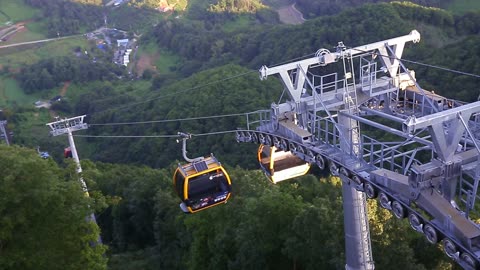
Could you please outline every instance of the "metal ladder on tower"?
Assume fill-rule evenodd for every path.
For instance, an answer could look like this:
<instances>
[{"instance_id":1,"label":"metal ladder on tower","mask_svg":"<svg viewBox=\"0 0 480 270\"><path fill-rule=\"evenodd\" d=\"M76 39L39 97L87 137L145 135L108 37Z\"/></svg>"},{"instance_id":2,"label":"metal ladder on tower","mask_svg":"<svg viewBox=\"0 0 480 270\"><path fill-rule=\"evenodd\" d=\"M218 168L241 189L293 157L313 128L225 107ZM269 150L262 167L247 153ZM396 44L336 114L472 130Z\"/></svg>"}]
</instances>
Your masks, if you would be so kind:
<instances>
[{"instance_id":1,"label":"metal ladder on tower","mask_svg":"<svg viewBox=\"0 0 480 270\"><path fill-rule=\"evenodd\" d=\"M340 54L343 62L344 74L344 95L345 109L347 109L349 113L356 113L358 109L357 104L357 99L355 77L353 65L353 58L352 54L347 51L345 46L342 41L338 43L337 50Z\"/></svg>"},{"instance_id":2,"label":"metal ladder on tower","mask_svg":"<svg viewBox=\"0 0 480 270\"><path fill-rule=\"evenodd\" d=\"M343 200L345 215L344 219L346 234L346 241L347 251L350 247L350 253L348 250L346 270L374 270L374 265L371 244L365 193L356 190L352 187L345 184L349 181L341 174L343 184L342 188ZM358 108L353 58L352 54L347 51L344 44L340 42L337 47L337 52L340 53L343 62L344 76L343 84L344 94L344 110L351 115L358 114ZM349 138L345 138L346 142L343 150L349 154L358 158L361 156L360 133L360 127L358 121L351 119L339 120L347 131L343 133L348 135ZM357 237L348 237L349 233L354 233Z\"/></svg>"},{"instance_id":3,"label":"metal ladder on tower","mask_svg":"<svg viewBox=\"0 0 480 270\"><path fill-rule=\"evenodd\" d=\"M343 62L344 76L343 84L344 94L344 106L346 111L350 114L357 114L358 112L357 93L356 89L355 74L353 64L353 58L352 54L347 51L345 46L342 41L338 43L337 50L341 56ZM356 123L352 128L351 133L349 154L359 157L360 153L360 126Z\"/></svg>"}]
</instances>

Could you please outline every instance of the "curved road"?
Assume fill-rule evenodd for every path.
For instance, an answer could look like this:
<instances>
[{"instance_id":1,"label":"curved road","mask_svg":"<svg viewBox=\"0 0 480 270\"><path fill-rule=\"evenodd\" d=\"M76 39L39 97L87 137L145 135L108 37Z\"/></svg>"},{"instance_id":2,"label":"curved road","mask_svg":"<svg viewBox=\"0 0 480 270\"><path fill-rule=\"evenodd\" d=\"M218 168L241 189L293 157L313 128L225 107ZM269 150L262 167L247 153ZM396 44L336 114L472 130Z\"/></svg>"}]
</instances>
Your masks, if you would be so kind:
<instances>
[{"instance_id":1,"label":"curved road","mask_svg":"<svg viewBox=\"0 0 480 270\"><path fill-rule=\"evenodd\" d=\"M0 45L0 49L5 48L20 46L25 45L40 43L48 42L58 40L65 39L78 36L82 36L80 35L74 35L70 36L56 38L44 39L40 40L23 42L11 44L5 45Z\"/></svg>"},{"instance_id":2,"label":"curved road","mask_svg":"<svg viewBox=\"0 0 480 270\"><path fill-rule=\"evenodd\" d=\"M295 2L294 4L280 8L277 11L279 15L280 19L280 21L286 24L302 24L305 20L302 13L295 8Z\"/></svg>"}]
</instances>

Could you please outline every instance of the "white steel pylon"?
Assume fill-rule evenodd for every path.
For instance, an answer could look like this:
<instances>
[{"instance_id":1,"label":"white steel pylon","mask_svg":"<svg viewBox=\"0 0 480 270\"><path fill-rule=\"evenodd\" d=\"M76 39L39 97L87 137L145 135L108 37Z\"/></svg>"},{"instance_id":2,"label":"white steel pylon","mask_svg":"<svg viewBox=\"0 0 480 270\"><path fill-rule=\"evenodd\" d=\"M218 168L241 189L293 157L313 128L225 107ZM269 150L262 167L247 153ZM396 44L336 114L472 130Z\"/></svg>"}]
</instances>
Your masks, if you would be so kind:
<instances>
[{"instance_id":1,"label":"white steel pylon","mask_svg":"<svg viewBox=\"0 0 480 270\"><path fill-rule=\"evenodd\" d=\"M68 118L45 124L51 128L50 135L55 136L67 134L72 155L72 157L76 164L77 173L79 174L79 180L82 188L86 196L89 197L88 189L84 180L81 174L82 170L80 162L74 141L72 132L80 130L87 129L88 125L84 123L84 119L87 115L84 115L66 119ZM94 222L98 226L94 213L92 212L90 216L90 220ZM102 243L100 236L97 242Z\"/></svg>"},{"instance_id":2,"label":"white steel pylon","mask_svg":"<svg viewBox=\"0 0 480 270\"><path fill-rule=\"evenodd\" d=\"M10 144L9 141L8 135L5 127L7 123L7 121L0 121L0 130L3 135L3 136L5 139L6 144L8 145Z\"/></svg>"}]
</instances>

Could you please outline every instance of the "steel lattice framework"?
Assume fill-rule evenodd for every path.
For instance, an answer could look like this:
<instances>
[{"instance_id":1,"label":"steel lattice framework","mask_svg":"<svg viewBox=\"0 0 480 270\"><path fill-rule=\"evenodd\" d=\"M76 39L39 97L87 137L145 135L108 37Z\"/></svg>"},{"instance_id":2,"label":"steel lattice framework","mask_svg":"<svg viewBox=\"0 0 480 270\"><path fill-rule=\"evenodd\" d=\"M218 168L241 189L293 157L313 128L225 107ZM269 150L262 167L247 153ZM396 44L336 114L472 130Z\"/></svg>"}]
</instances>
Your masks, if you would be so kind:
<instances>
[{"instance_id":1,"label":"steel lattice framework","mask_svg":"<svg viewBox=\"0 0 480 270\"><path fill-rule=\"evenodd\" d=\"M414 71L407 69L401 61L403 50L407 42L420 42L420 34L414 29L410 34L349 49L341 41L334 52L324 49L319 50L314 57L274 67L263 66L259 71L261 80L271 75L278 75L288 96L283 103L272 104L271 109L252 113L247 116L247 126L236 131L237 141L269 145L291 152L307 162L317 164L321 169L328 167L333 175L340 176L343 181L345 220L347 269L373 269L374 265L371 251L365 200L377 198L381 206L391 211L398 218L407 218L413 229L425 234L427 240L433 244L441 243L446 254L465 269L480 269L480 227L473 220L479 217L475 205L478 198L479 168L480 102L466 103L447 98L421 88L416 80Z\"/></svg>"}]
</instances>

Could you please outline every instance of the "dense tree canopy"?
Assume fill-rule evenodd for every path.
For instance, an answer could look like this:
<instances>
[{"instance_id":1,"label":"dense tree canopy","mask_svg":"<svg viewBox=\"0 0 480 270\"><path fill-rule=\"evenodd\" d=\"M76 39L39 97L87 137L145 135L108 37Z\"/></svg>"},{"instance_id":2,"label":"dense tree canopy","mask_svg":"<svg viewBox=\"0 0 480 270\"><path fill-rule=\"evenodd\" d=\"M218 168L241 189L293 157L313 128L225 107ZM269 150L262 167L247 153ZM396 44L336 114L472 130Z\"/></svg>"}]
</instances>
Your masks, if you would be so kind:
<instances>
[{"instance_id":1,"label":"dense tree canopy","mask_svg":"<svg viewBox=\"0 0 480 270\"><path fill-rule=\"evenodd\" d=\"M0 269L49 269L106 269L105 246L96 242L99 236L99 228L92 222L86 219L90 214L93 201L85 197L72 166L69 170L60 169L52 160L43 160L33 150L29 150L15 146L8 147L0 144L0 168L2 172L0 179L0 247Z\"/></svg>"},{"instance_id":2,"label":"dense tree canopy","mask_svg":"<svg viewBox=\"0 0 480 270\"><path fill-rule=\"evenodd\" d=\"M233 182L233 196L226 205L222 205L191 215L185 215L178 207L179 200L174 193L171 184L172 167L161 170L123 165L84 163L85 174L97 183L96 187L109 196L118 196L118 202L102 214L99 219L104 239L109 243L115 252L123 252L123 255L111 257L111 269L130 269L136 267L147 269L290 269L336 269L344 267L344 245L341 183L337 178L319 179L311 175L277 185L271 185L259 170L248 171L238 168L227 167ZM368 207L376 267L380 269L448 269L447 259L438 248L427 243L422 234L414 234L406 221L399 221L386 211L378 207L376 201L369 201Z\"/></svg>"},{"instance_id":3,"label":"dense tree canopy","mask_svg":"<svg viewBox=\"0 0 480 270\"><path fill-rule=\"evenodd\" d=\"M478 52L480 51L480 38L478 35L469 37L464 40L460 43L450 45L429 55L424 61L432 65L438 66L443 69L431 68L420 65L413 65L418 72L418 77L421 81L424 88L448 97L464 101L471 102L477 101L480 97L479 92L474 89L478 89L480 69ZM433 81L431 78L435 78Z\"/></svg>"},{"instance_id":4,"label":"dense tree canopy","mask_svg":"<svg viewBox=\"0 0 480 270\"><path fill-rule=\"evenodd\" d=\"M336 14L346 9L353 8L357 8L367 3L390 2L393 0L345 0L341 1L321 0L297 0L296 3L297 7L302 11L305 17L309 18L313 18L318 16L327 15L331 15ZM409 2L428 7L444 7L448 4L452 2L452 0L409 0ZM408 2L406 1L397 1L400 2Z\"/></svg>"},{"instance_id":5,"label":"dense tree canopy","mask_svg":"<svg viewBox=\"0 0 480 270\"><path fill-rule=\"evenodd\" d=\"M266 8L267 7L263 5L261 1L257 0L218 0L217 3L210 6L209 10L213 12L225 12L244 13L248 13L257 11L257 10L262 8Z\"/></svg>"},{"instance_id":6,"label":"dense tree canopy","mask_svg":"<svg viewBox=\"0 0 480 270\"><path fill-rule=\"evenodd\" d=\"M268 109L272 101L277 99L281 94L281 87L277 80L272 79L262 83L258 78L257 72L234 65L227 65L218 68L199 73L191 77L164 88L157 90L143 102L131 101L132 106L124 105L117 105L122 110L108 110L103 106L111 102L116 102L117 99L105 99L99 102L91 101L100 99L98 92L85 95L80 103L86 105L77 108L76 114L88 114L93 117L88 121L92 124L132 121L174 119L204 116L233 115L232 117L218 117L193 121L155 123L143 125L93 126L89 131L96 135L107 134L138 135L154 134L163 135L176 135L179 131L200 134L230 131L230 133L209 136L195 137L188 142L189 155L194 156L207 155L213 152L217 156L228 160L232 164L240 164L245 167L252 167L252 162L255 158L255 151L251 145L236 144L233 131L246 124L246 116L242 114L262 109ZM176 143L175 138L141 138L98 139L92 138L88 143L98 143L99 150L95 158L106 162L139 163L162 168L169 165L172 160L181 159L181 145ZM219 81L213 85L207 85L213 81ZM117 147L110 147L113 143Z\"/></svg>"},{"instance_id":7,"label":"dense tree canopy","mask_svg":"<svg viewBox=\"0 0 480 270\"><path fill-rule=\"evenodd\" d=\"M47 22L48 35L51 37L64 36L81 33L86 29L91 30L95 29L103 25L103 19L102 6L98 5L102 1L96 0L80 0L76 1L54 0L25 0L26 3L34 7L41 9L43 13L43 18L46 18Z\"/></svg>"},{"instance_id":8,"label":"dense tree canopy","mask_svg":"<svg viewBox=\"0 0 480 270\"><path fill-rule=\"evenodd\" d=\"M109 62L97 62L81 54L77 57L65 57L49 58L29 66L25 66L17 76L21 86L27 94L55 87L61 82L70 81L78 83L84 83L89 81L102 80L112 80L126 72L124 68Z\"/></svg>"},{"instance_id":9,"label":"dense tree canopy","mask_svg":"<svg viewBox=\"0 0 480 270\"><path fill-rule=\"evenodd\" d=\"M226 63L236 63L253 68L257 68L265 64L269 65L295 58L301 55L308 55L318 50L320 46L331 50L340 40L349 46L354 46L406 34L420 25L429 25L437 27L442 27L447 35L453 35L455 31L455 22L452 15L440 9L431 9L408 3L370 4L354 9L347 10L335 16L312 19L299 26L287 26L283 25L252 28L246 31L224 32L220 27L209 27L207 23L176 20L166 20L159 23L150 34L145 36L144 40L155 40L158 45L175 52L185 60L177 70L188 76L195 70L216 66ZM475 22L475 17L464 18L463 25L473 25L466 29L471 29Z\"/></svg>"}]
</instances>

